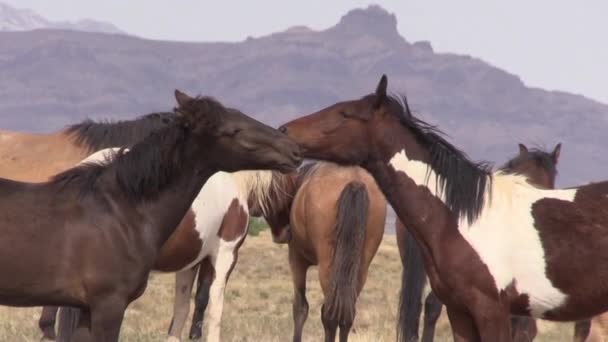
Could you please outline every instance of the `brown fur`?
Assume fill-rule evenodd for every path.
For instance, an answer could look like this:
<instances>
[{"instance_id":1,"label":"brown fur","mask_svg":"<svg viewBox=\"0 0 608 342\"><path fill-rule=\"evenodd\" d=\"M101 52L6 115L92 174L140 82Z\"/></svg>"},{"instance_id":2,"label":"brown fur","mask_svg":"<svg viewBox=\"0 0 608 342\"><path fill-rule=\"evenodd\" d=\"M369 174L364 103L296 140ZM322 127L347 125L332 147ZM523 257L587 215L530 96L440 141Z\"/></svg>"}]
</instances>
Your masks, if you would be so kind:
<instances>
[{"instance_id":1,"label":"brown fur","mask_svg":"<svg viewBox=\"0 0 608 342\"><path fill-rule=\"evenodd\" d=\"M357 294L361 291L365 283L368 268L378 248L383 236L386 205L384 197L371 177L363 170L359 168L345 168L330 164L322 164L306 178L296 194L291 211L291 221L292 239L289 245L290 264L292 271L296 296L294 303L294 319L296 323L294 334L294 340L300 340L302 327L306 318L308 307L305 296L304 284L308 267L317 264L319 268L319 279L324 295L329 296L330 283L335 250L336 250L333 231L336 224L336 203L345 185L350 182L355 181L362 182L367 188L369 199L369 212L365 229L365 237L360 251L352 251L360 254L360 259ZM347 329L341 329L341 341L345 340L348 333ZM327 330L332 323L324 319L324 325ZM326 338L330 338L331 332L326 331Z\"/></svg>"},{"instance_id":2,"label":"brown fur","mask_svg":"<svg viewBox=\"0 0 608 342\"><path fill-rule=\"evenodd\" d=\"M164 243L154 266L154 269L162 272L176 272L182 269L194 261L198 256L203 243L195 229L195 213L190 209L186 214L176 229L166 242Z\"/></svg>"},{"instance_id":3,"label":"brown fur","mask_svg":"<svg viewBox=\"0 0 608 342\"><path fill-rule=\"evenodd\" d=\"M418 255L411 253L419 253L415 245L410 245L414 249L406 251L406 242L410 237L403 223L398 218L395 224L397 243L404 268L400 298L399 322L398 333L400 341L418 340L418 330L420 311L420 303L417 309L407 301L409 296L415 297L422 292L426 279L407 279L407 272L416 272L406 268L415 268L410 259L419 259ZM557 171L556 167L561 149L561 143L557 145L551 153L536 149L529 150L524 144L519 144L519 153L508 161L501 169L505 172L527 176L528 181L540 187L549 189L554 188ZM432 342L434 338L435 325L440 315L443 305L432 291L426 298L424 324L422 342ZM536 320L520 316L512 316L512 335L515 341L530 341L534 339L537 333ZM511 312L523 315L528 315L529 299L527 295L520 295L514 283L501 293L505 300L511 302ZM419 283L414 286L410 283ZM408 291L415 292L409 295ZM408 260L404 260L408 254ZM403 284L407 281L411 284ZM408 316L413 310L412 316Z\"/></svg>"},{"instance_id":4,"label":"brown fur","mask_svg":"<svg viewBox=\"0 0 608 342\"><path fill-rule=\"evenodd\" d=\"M243 169L276 169L291 171L300 164L297 146L277 131L234 110L228 110L215 100L207 98L190 99L185 104L181 98L179 119L133 146L130 153L120 155L106 165L84 165L54 177L52 181L38 184L22 183L0 178L0 213L5 219L0 226L3 238L0 250L0 272L12 275L0 279L0 304L22 306L57 305L77 307L83 312L75 335L83 339L101 341L117 341L126 306L144 292L149 274L161 247L178 225L209 176L218 171L232 172ZM247 131L244 135L233 134L236 130Z\"/></svg>"},{"instance_id":5,"label":"brown fur","mask_svg":"<svg viewBox=\"0 0 608 342\"><path fill-rule=\"evenodd\" d=\"M348 165L361 165L371 173L400 218L407 226L420 248L433 290L446 305L456 342L477 339L500 342L511 340L510 317L511 303L499 294L491 274L479 256L457 229L460 218L475 220L484 207L485 191L492 183L489 172L484 165L471 162L464 154L444 139L436 128L414 117L405 103L387 95L387 78L383 75L374 93L357 100L342 102L284 125L280 129L302 146L306 158L329 160ZM608 182L580 187L574 202L542 199L533 204L532 213L545 253L547 276L552 283L569 297L566 304L546 314L544 318L555 320L575 320L584 319L608 309L608 274L604 267L608 258ZM400 150L407 150L407 158L430 165L444 182L445 203L430 192L426 186L419 186L406 173L395 170L389 161Z\"/></svg>"},{"instance_id":6,"label":"brown fur","mask_svg":"<svg viewBox=\"0 0 608 342\"><path fill-rule=\"evenodd\" d=\"M72 167L90 154L87 148L78 146L72 140L68 134L62 131L49 134L32 134L16 132L0 131L0 177L19 181L36 182L48 181L49 177Z\"/></svg>"},{"instance_id":7,"label":"brown fur","mask_svg":"<svg viewBox=\"0 0 608 342\"><path fill-rule=\"evenodd\" d=\"M233 241L242 236L245 232L247 225L248 218L248 214L236 198L232 200L232 201L223 220L217 235L225 241Z\"/></svg>"}]
</instances>

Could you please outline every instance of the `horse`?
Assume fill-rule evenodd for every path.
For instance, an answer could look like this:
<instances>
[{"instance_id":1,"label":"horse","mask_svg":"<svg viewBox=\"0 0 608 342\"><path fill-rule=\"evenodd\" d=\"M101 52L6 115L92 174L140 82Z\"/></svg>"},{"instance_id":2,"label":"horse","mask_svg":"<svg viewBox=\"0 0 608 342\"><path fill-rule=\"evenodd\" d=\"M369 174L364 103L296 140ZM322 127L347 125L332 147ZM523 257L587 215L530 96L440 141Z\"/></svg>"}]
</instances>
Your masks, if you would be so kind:
<instances>
[{"instance_id":1,"label":"horse","mask_svg":"<svg viewBox=\"0 0 608 342\"><path fill-rule=\"evenodd\" d=\"M129 146L141 140L152 132L168 125L175 119L175 112L158 112L141 116L133 120L112 122L108 121L97 122L89 120L71 125L59 131L48 134L32 134L16 132L0 131L0 177L32 182L48 180L49 176L73 166L76 159L80 159L94 151L108 149L112 146ZM242 171L233 174L220 172L211 176L195 200L197 204L203 198L224 195L220 198L237 198L246 211L253 210L252 215L261 216L271 205L264 203L275 197L277 181L283 180L277 172L265 171L248 172ZM227 210L221 209L210 214L196 211L196 208L208 208L208 205L199 205L192 208L188 215L193 215L196 226L192 225L192 220L186 220L181 223L163 248L155 269L161 271L167 267L180 269L185 268L190 260L178 252L187 248L196 248L198 244L193 244L188 240L194 232L213 230L217 232L220 223L229 216L237 214L237 206L226 206ZM208 258L202 258L199 251L189 251L185 256L198 255L197 259L205 259L204 265L200 271L204 276L216 275L212 261L225 263L237 258L240 244L236 244L233 251L224 245L222 249L212 248L213 256L202 254ZM44 306L38 323L43 335L42 340L56 340L55 326L57 307ZM184 303L190 303L182 299L189 293L176 290L174 309L175 322L171 325L169 336L181 336L180 317L187 316L188 309L184 309ZM212 300L212 307L209 311L220 313L212 316L218 323L211 322L210 327L218 327L222 309L217 307L224 302L220 300ZM197 309L194 319L200 324L192 327L191 337L200 337L201 311ZM275 241L282 243L286 242L285 230L272 230ZM220 244L216 241L220 237L211 233L210 238L203 239L206 246ZM220 284L222 279L229 280L218 273L215 278L216 285L225 288ZM176 281L181 284L189 273L176 275ZM212 337L219 329L209 331L208 340L218 340ZM100 156L95 153L86 160L96 160ZM201 300L210 296L197 293L197 298ZM242 232L247 227L240 226L233 228ZM69 318L69 314L63 318L72 322L76 317ZM215 225L206 224L212 217ZM196 220L196 216L208 218L205 220ZM205 282L208 288L211 282ZM191 269L198 269L198 264ZM267 216L268 222L273 219ZM280 205L274 202L272 206ZM247 202L251 202L251 209Z\"/></svg>"},{"instance_id":2,"label":"horse","mask_svg":"<svg viewBox=\"0 0 608 342\"><path fill-rule=\"evenodd\" d=\"M398 316L397 340L403 342L418 341L419 319L421 312L421 304L420 300L424 287L427 283L426 274L423 269L421 257L413 239L401 221L397 219L395 223L396 237L403 267ZM550 152L535 148L529 149L523 144L519 144L519 153L504 164L500 169L502 172L527 175L529 181L539 186L549 189L554 188L557 171L556 167L561 150L561 142ZM422 342L430 342L434 341L435 327L436 323L441 313L443 305L433 292L429 292L423 305L425 310ZM513 316L511 320L512 326L512 336L514 341L532 341L537 333L536 321L530 318Z\"/></svg>"},{"instance_id":3,"label":"horse","mask_svg":"<svg viewBox=\"0 0 608 342\"><path fill-rule=\"evenodd\" d=\"M555 321L574 321L586 319L608 310L608 273L604 265L608 260L608 182L601 182L563 189L542 189L529 182L525 176L492 171L487 163L470 161L466 154L448 142L439 129L414 116L411 112L406 98L386 94L388 78L383 74L374 92L359 99L341 102L283 125L280 129L300 145L305 158L328 160L347 165L360 165L372 175L401 220L415 239L421 252L432 289L446 307L455 340L511 341L510 315L530 316Z\"/></svg>"},{"instance_id":4,"label":"horse","mask_svg":"<svg viewBox=\"0 0 608 342\"><path fill-rule=\"evenodd\" d=\"M306 298L306 274L309 266L318 265L320 285L325 299L320 313L325 332L325 341L334 341L338 325L340 329L339 340L346 342L356 314L356 301L366 281L369 266L378 249L383 237L386 212L386 200L370 175L361 168L346 168L327 163L321 163L307 167L298 174L296 186L297 190L291 206L290 219L291 239L288 243L288 254L294 289L293 315L294 325L293 341L301 341L303 328L308 314L308 304Z\"/></svg>"},{"instance_id":5,"label":"horse","mask_svg":"<svg viewBox=\"0 0 608 342\"><path fill-rule=\"evenodd\" d=\"M176 90L177 117L172 124L150 135L132 147L129 153L119 154L110 162L84 164L60 173L47 182L29 183L0 179L0 214L4 218L0 228L3 237L0 250L0 272L11 275L0 280L0 304L14 306L56 305L77 307L83 310L75 340L117 341L125 308L143 293L151 269L162 245L185 215L195 197L209 177L217 171L236 171L244 169L276 169L287 173L302 163L297 146L281 133L235 110L228 109L214 99L205 97L193 98Z\"/></svg>"},{"instance_id":6,"label":"horse","mask_svg":"<svg viewBox=\"0 0 608 342\"><path fill-rule=\"evenodd\" d=\"M141 140L153 131L165 127L171 123L176 115L172 112L158 112L139 117L135 120L112 122L96 122L89 120L69 126L58 131L46 134L37 134L0 130L0 177L25 182L41 182L48 181L51 176L73 167L88 156L97 151L118 146L129 146Z\"/></svg>"},{"instance_id":7,"label":"horse","mask_svg":"<svg viewBox=\"0 0 608 342\"><path fill-rule=\"evenodd\" d=\"M268 222L274 223L274 211L285 210L290 203L291 197L279 196L288 191L288 178L277 171L259 170L257 171L241 171L232 173L218 172L210 177L195 199L190 210L161 248L158 258L153 267L152 272L175 272L175 291L173 315L168 334L168 341L180 341L184 324L189 312L192 288L197 271L199 271L199 282L205 287L197 292L197 301L206 300L209 304L209 318L207 341L219 341L224 299L224 290L238 259L238 252L245 239L248 229L249 216L264 216ZM59 340L67 340L72 333L78 318L78 312L63 309L60 321ZM199 330L202 326L202 312L198 311L193 320ZM273 224L273 236L281 236L284 226ZM116 148L103 150L95 154L106 154L108 150L120 150Z\"/></svg>"}]
</instances>

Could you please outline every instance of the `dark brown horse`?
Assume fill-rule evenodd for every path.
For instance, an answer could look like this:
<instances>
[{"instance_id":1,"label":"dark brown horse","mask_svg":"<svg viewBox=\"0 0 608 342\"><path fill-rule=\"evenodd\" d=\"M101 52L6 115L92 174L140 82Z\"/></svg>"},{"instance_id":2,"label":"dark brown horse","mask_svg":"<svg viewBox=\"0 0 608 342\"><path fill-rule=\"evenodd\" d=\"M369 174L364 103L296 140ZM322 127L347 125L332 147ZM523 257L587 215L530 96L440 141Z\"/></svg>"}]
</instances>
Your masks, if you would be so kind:
<instances>
[{"instance_id":1,"label":"dark brown horse","mask_svg":"<svg viewBox=\"0 0 608 342\"><path fill-rule=\"evenodd\" d=\"M395 225L397 241L403 267L398 316L398 327L397 331L398 341L407 342L418 341L419 320L422 306L420 300L427 278L423 266L421 257L414 240L401 221L397 219ZM508 161L500 170L509 173L526 175L530 181L538 186L550 189L554 187L557 170L556 166L558 161L561 149L561 144L557 145L551 153L538 149L528 149L524 144L519 144L519 154ZM430 291L425 300L422 342L433 342L436 323L441 313L443 305L434 293ZM526 317L513 316L511 320L513 340L524 342L533 340L537 333L536 323L534 319Z\"/></svg>"},{"instance_id":2,"label":"dark brown horse","mask_svg":"<svg viewBox=\"0 0 608 342\"><path fill-rule=\"evenodd\" d=\"M281 134L235 110L229 110L211 98L191 98L176 90L178 118L165 128L155 132L133 147L129 153L118 155L109 163L83 165L57 175L49 182L33 184L0 179L0 212L2 216L2 247L0 251L0 273L7 275L0 282L0 304L15 306L63 305L81 308L83 312L75 340L117 341L126 305L143 293L149 273L163 244L184 216L194 198L210 175L220 170L233 171L244 169L271 168L289 172L300 163L297 146Z\"/></svg>"},{"instance_id":3,"label":"dark brown horse","mask_svg":"<svg viewBox=\"0 0 608 342\"><path fill-rule=\"evenodd\" d=\"M303 147L305 157L334 161L348 165L361 165L372 174L388 200L419 246L432 289L446 306L455 341L512 341L510 315L522 315L557 321L573 321L587 319L608 310L608 272L605 266L608 261L608 181L567 189L546 190L530 183L525 176L491 172L487 164L471 162L466 155L448 142L437 129L412 115L405 99L386 95L387 78L383 75L374 93L357 100L338 103L311 115L293 121L280 128Z\"/></svg>"}]
</instances>

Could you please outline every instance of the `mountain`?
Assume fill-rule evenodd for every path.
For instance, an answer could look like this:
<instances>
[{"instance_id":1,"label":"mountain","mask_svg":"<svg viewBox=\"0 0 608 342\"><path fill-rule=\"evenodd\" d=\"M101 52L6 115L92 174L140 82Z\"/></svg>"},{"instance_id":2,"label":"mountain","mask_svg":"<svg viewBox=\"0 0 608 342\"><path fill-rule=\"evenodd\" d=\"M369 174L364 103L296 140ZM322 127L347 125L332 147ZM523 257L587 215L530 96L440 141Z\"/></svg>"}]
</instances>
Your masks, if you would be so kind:
<instances>
[{"instance_id":1,"label":"mountain","mask_svg":"<svg viewBox=\"0 0 608 342\"><path fill-rule=\"evenodd\" d=\"M409 42L397 32L397 18L378 6L350 11L333 27L318 32L302 26L262 37L251 37L240 43L184 43L146 40L128 36L52 30L39 30L23 32L0 32L0 128L33 131L50 131L85 118L130 118L153 111L169 110L174 106L173 89L178 88L194 93L210 94L272 125L277 125L299 115L310 113L338 101L358 97L373 91L381 74L389 75L389 88L395 92L405 92L418 115L447 132L451 141L477 159L483 159L501 163L517 152L517 143L543 144L551 148L559 142L563 143L559 181L562 186L608 178L608 154L604 152L608 120L608 106L579 95L527 87L519 77L471 56L435 52L429 42Z\"/></svg>"},{"instance_id":2,"label":"mountain","mask_svg":"<svg viewBox=\"0 0 608 342\"><path fill-rule=\"evenodd\" d=\"M123 34L125 33L113 25L88 19L73 22L53 22L48 20L31 10L25 9L16 9L6 4L0 3L0 31L26 31L38 29L60 29L80 31L90 32L111 33L119 33Z\"/></svg>"}]
</instances>

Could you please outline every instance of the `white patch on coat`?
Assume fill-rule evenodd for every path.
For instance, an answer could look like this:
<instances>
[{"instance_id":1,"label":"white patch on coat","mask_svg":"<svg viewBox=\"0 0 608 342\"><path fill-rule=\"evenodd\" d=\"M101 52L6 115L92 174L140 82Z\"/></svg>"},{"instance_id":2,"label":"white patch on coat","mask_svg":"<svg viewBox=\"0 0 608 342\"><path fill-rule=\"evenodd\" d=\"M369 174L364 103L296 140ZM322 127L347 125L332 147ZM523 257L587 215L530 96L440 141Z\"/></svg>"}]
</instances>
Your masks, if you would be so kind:
<instances>
[{"instance_id":1,"label":"white patch on coat","mask_svg":"<svg viewBox=\"0 0 608 342\"><path fill-rule=\"evenodd\" d=\"M493 175L492 192L486 192L486 198L480 217L470 226L465 217L461 217L458 229L465 239L478 254L482 262L486 264L498 290L503 290L515 279L518 292L529 296L531 314L536 317L541 317L545 312L556 308L565 303L567 296L553 285L546 275L546 266L545 253L531 213L533 203L544 198L552 198L573 202L577 190L543 190L530 185L524 176L505 174L498 172ZM418 185L426 186L435 196L445 202L445 195L437 188L435 172L425 163L409 159L404 150L394 155L389 162L394 169L405 173Z\"/></svg>"},{"instance_id":2,"label":"white patch on coat","mask_svg":"<svg viewBox=\"0 0 608 342\"><path fill-rule=\"evenodd\" d=\"M111 147L113 148L108 148L100 150L90 155L81 161L80 161L78 165L86 163L96 163L100 164L108 162L112 160L116 155L121 148L115 147ZM130 150L125 148L123 152L126 154Z\"/></svg>"}]
</instances>

